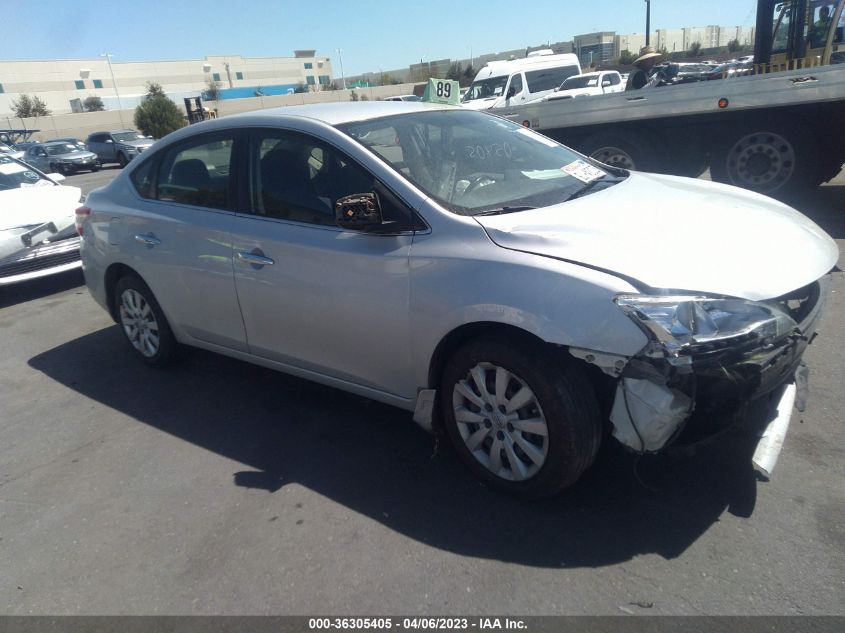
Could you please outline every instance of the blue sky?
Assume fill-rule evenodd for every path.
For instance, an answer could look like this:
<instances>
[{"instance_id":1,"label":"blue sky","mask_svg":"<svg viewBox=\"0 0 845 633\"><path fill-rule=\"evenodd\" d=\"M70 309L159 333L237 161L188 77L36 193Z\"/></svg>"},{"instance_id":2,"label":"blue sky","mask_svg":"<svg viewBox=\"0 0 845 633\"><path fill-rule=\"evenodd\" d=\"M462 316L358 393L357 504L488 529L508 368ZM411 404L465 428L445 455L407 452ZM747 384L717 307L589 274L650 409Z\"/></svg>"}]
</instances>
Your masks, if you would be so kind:
<instances>
[{"instance_id":1,"label":"blue sky","mask_svg":"<svg viewBox=\"0 0 845 633\"><path fill-rule=\"evenodd\" d=\"M105 51L115 54L114 61L174 59L198 59L207 55L290 56L294 49L316 49L318 54L333 58L336 76L341 74L335 49L341 48L345 75L404 67L421 59L464 58L477 54L518 48L545 42L570 40L573 35L595 31L638 32L645 31L645 0L530 0L526 2L494 0L352 0L348 1L322 0L196 0L39 0L36 7L23 11L21 0L0 0L0 17L6 23L0 43L0 59L68 59L93 58ZM753 26L756 0L652 0L652 29L714 24Z\"/></svg>"}]
</instances>

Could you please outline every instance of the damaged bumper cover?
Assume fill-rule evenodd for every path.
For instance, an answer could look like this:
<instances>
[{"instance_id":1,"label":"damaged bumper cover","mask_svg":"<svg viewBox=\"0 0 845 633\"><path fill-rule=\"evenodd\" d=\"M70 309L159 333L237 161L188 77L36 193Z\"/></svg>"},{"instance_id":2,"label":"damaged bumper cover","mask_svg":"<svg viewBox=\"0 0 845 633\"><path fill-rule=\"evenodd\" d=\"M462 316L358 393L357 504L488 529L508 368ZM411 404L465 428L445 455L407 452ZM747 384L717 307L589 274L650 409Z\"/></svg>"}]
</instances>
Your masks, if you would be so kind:
<instances>
[{"instance_id":1,"label":"damaged bumper cover","mask_svg":"<svg viewBox=\"0 0 845 633\"><path fill-rule=\"evenodd\" d=\"M611 416L614 436L624 445L637 452L657 452L677 442L683 432L684 443L715 435L735 420L735 414L751 402L769 395L772 423L767 427L766 436L778 438L765 451L764 475L768 476L783 440L794 400L795 388L784 389L793 382L804 351L813 338L830 285L828 274L814 283L772 300L757 302L728 298L624 295L617 298L617 304L650 336L650 343L620 370L617 363L612 367L618 378Z\"/></svg>"}]
</instances>

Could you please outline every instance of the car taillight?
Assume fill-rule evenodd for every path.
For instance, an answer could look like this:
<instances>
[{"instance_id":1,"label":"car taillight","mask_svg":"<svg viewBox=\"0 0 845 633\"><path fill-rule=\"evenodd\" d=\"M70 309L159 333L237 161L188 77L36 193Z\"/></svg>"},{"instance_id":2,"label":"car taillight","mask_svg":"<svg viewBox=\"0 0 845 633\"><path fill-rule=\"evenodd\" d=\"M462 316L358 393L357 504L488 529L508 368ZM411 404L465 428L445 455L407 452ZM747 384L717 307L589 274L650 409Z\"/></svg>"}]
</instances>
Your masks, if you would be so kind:
<instances>
[{"instance_id":1,"label":"car taillight","mask_svg":"<svg viewBox=\"0 0 845 633\"><path fill-rule=\"evenodd\" d=\"M83 206L76 209L76 229L79 236L83 236L84 232L84 228L82 224L85 220L89 219L91 214L91 210L89 207Z\"/></svg>"}]
</instances>

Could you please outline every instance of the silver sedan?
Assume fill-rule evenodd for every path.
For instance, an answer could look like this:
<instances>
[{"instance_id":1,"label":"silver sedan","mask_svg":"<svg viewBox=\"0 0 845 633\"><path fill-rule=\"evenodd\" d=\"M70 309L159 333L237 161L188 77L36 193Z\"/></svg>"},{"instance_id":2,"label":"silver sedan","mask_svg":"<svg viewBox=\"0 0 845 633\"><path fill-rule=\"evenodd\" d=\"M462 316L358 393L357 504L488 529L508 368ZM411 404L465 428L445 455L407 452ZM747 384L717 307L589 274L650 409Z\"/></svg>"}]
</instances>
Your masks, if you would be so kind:
<instances>
[{"instance_id":1,"label":"silver sedan","mask_svg":"<svg viewBox=\"0 0 845 633\"><path fill-rule=\"evenodd\" d=\"M467 465L489 485L523 495L550 495L575 482L594 460L602 441L614 439L636 453L658 452L720 432L751 399L765 398L771 412L769 428L754 457L755 467L768 477L778 455L796 393L804 394L800 360L815 331L839 250L817 225L787 206L754 193L712 183L632 172L598 163L528 129L488 114L433 104L373 102L292 107L224 118L183 128L160 141L107 186L91 193L77 215L85 277L92 296L115 318L138 357L151 366L166 365L183 345L200 347L406 408L425 429L446 433Z\"/></svg>"},{"instance_id":2,"label":"silver sedan","mask_svg":"<svg viewBox=\"0 0 845 633\"><path fill-rule=\"evenodd\" d=\"M55 141L42 143L30 146L26 151L23 160L34 167L46 173L58 173L66 175L84 170L97 171L102 167L96 154L84 149L73 143L65 141Z\"/></svg>"}]
</instances>

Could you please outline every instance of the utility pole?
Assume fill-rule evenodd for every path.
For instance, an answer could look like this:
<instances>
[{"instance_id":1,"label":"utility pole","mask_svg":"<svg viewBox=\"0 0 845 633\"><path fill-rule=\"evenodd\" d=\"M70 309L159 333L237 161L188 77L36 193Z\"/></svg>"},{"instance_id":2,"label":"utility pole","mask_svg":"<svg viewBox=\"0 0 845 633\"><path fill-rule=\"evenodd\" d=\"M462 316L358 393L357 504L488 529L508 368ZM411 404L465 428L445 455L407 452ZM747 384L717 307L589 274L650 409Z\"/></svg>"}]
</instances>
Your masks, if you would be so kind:
<instances>
[{"instance_id":1,"label":"utility pole","mask_svg":"<svg viewBox=\"0 0 845 633\"><path fill-rule=\"evenodd\" d=\"M109 53L104 53L99 55L102 57L106 57L108 65L113 84L114 91L118 101L118 109L119 119L122 127L124 127L124 123L122 117L122 105L116 82L111 62L111 58L113 55Z\"/></svg>"},{"instance_id":2,"label":"utility pole","mask_svg":"<svg viewBox=\"0 0 845 633\"><path fill-rule=\"evenodd\" d=\"M335 49L339 56L339 58L341 69L342 88L345 90L347 89L346 85L344 72L343 70L342 53L342 49L337 48L339 49Z\"/></svg>"},{"instance_id":3,"label":"utility pole","mask_svg":"<svg viewBox=\"0 0 845 633\"><path fill-rule=\"evenodd\" d=\"M646 24L645 43L647 47L650 43L650 0L645 0L647 6L646 15Z\"/></svg>"}]
</instances>

